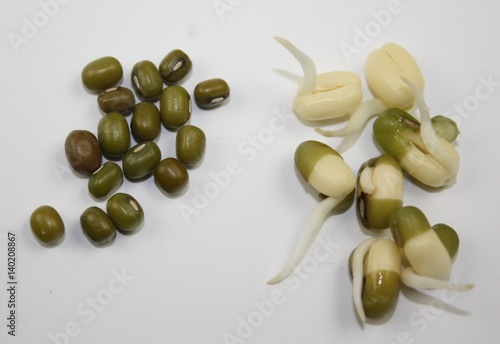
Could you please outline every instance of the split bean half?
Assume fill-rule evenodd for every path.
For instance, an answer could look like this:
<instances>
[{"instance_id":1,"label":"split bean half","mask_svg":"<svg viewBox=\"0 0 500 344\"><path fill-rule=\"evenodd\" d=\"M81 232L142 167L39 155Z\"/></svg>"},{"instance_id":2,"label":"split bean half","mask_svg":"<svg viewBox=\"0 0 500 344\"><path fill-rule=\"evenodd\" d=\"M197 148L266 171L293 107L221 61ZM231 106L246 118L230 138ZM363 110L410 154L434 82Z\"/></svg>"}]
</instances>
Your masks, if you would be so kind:
<instances>
[{"instance_id":1,"label":"split bean half","mask_svg":"<svg viewBox=\"0 0 500 344\"><path fill-rule=\"evenodd\" d=\"M441 115L436 115L431 118L432 125L437 135L441 137L451 143L455 140L460 133L459 129L456 123L451 118Z\"/></svg>"},{"instance_id":2,"label":"split bean half","mask_svg":"<svg viewBox=\"0 0 500 344\"><path fill-rule=\"evenodd\" d=\"M365 67L365 71L367 83L375 98L367 100L361 103L350 116L346 126L337 130L325 130L321 128L316 128L317 132L328 137L346 137L360 133L370 118L378 115L388 108L394 108L407 109L411 108L414 102L415 98L408 86L401 78L406 78L412 81L420 91L424 89L424 80L419 67L415 60L409 52L400 45L393 43L387 43L380 48L373 51L367 56Z\"/></svg>"},{"instance_id":3,"label":"split bean half","mask_svg":"<svg viewBox=\"0 0 500 344\"><path fill-rule=\"evenodd\" d=\"M366 59L365 69L367 82L373 93L386 104L388 108L393 107L406 109L411 107L414 102L414 96L406 83L402 81L401 76L405 77L411 80L420 90L424 90L425 84L424 79L420 69L414 57L403 47L395 43L386 43L382 47L371 52Z\"/></svg>"}]
</instances>

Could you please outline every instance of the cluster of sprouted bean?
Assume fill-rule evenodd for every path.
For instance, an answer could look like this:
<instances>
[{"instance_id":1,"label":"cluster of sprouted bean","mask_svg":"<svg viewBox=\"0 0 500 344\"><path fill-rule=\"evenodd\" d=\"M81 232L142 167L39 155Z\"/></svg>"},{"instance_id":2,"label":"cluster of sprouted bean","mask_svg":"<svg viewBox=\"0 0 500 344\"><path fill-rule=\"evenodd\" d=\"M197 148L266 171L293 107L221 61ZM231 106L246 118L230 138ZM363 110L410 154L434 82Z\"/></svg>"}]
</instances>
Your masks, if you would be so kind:
<instances>
[{"instance_id":1,"label":"cluster of sprouted bean","mask_svg":"<svg viewBox=\"0 0 500 344\"><path fill-rule=\"evenodd\" d=\"M453 142L459 133L456 123L444 116L431 116L423 96L424 79L417 63L410 53L398 44L389 43L370 53L366 61L365 70L367 83L374 97L364 102L360 79L356 74L346 71L337 71L318 74L312 59L284 38L275 38L296 58L302 67L303 78L293 102L295 114L306 121L316 121L347 116L349 121L344 128L334 131L316 128L316 132L326 137L342 137L355 140L371 117L376 117L373 126L374 137L383 152L378 156L367 160L360 168L356 177L339 152L326 144L315 140L303 141L295 150L295 165L302 178L324 197L310 215L291 259L281 272L267 282L273 284L282 281L297 268L316 238L326 217L336 210L355 204L356 212L362 226L374 235L360 243L353 251L349 259L349 270L352 278L354 310L362 324L368 319L380 319L389 317L396 306L401 285L416 289L447 289L464 291L472 288L473 284L454 284L449 281L452 263L459 249L459 237L454 229L444 224L431 225L421 210L411 205L403 205L403 184L406 177L427 188L441 188L453 185L457 176L460 158ZM410 112L419 114L419 121Z\"/></svg>"}]
</instances>

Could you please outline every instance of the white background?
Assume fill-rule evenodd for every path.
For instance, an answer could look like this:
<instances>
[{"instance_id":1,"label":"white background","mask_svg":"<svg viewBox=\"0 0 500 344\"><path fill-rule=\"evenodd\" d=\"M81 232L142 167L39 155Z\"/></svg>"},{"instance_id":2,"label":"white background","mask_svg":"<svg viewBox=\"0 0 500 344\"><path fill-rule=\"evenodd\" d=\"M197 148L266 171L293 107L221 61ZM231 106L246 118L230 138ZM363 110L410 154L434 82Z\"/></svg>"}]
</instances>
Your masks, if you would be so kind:
<instances>
[{"instance_id":1,"label":"white background","mask_svg":"<svg viewBox=\"0 0 500 344\"><path fill-rule=\"evenodd\" d=\"M498 1L442 1L218 1L25 1L3 0L0 5L1 130L0 293L0 343L442 343L498 343L498 284L500 280L498 247L499 135L500 30ZM349 69L362 77L366 54L387 42L397 42L409 50L418 61L426 81L425 96L433 114L445 113L455 118L462 132L455 145L462 158L458 181L450 189L427 191L407 180L404 203L420 207L431 223L444 222L456 229L462 242L452 273L454 281L477 284L474 290L464 293L402 291L394 315L385 323L360 326L353 310L347 263L349 253L369 235L360 229L354 209L328 219L319 236L333 251L314 246L327 260L320 261L309 255L309 265L286 281L272 287L265 283L284 266L310 212L318 202L293 168L293 153L299 142L314 138L337 147L341 140L321 138L312 129L316 124L304 123L292 114L291 105L302 70L292 56L272 38L277 35L287 38L313 58L319 72ZM193 60L193 72L182 84L191 94L197 82L214 77L224 78L231 87L230 102L215 110L206 112L194 106L190 123L205 130L208 146L203 164L190 171L190 187L180 198L165 197L151 179L139 184L125 181L120 191L132 194L146 210L144 228L133 236L118 235L111 247L95 248L84 237L79 226L79 216L88 206L106 206L90 198L85 181L70 172L63 150L66 135L74 129L96 130L100 115L95 96L85 92L79 76L84 65L101 56L112 55L120 60L124 68L123 85L129 87L132 64L145 59L158 63L171 49L182 48ZM65 240L56 248L44 248L36 242L29 229L29 215L41 204L52 204L60 213L66 225ZM17 234L16 338L7 335L7 231ZM373 142L370 122L357 144L342 155L355 172L363 162L381 153ZM158 141L164 157L174 155L174 133L163 130ZM222 176L231 162L237 170L218 187L213 176ZM186 220L179 209L187 206L200 211ZM494 80L485 97L480 79ZM340 47L349 45L357 50L347 55ZM16 35L24 40L16 45L10 41ZM199 195L212 196L203 204ZM373 97L365 87L365 100Z\"/></svg>"}]
</instances>

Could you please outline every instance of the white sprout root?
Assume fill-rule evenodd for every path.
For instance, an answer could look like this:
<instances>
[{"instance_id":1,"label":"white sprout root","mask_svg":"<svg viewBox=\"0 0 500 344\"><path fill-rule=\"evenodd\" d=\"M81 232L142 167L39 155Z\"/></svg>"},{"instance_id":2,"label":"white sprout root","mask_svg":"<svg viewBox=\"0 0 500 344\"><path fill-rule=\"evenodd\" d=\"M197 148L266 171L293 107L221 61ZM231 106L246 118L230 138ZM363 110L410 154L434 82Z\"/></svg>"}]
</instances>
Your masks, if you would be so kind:
<instances>
[{"instance_id":1,"label":"white sprout root","mask_svg":"<svg viewBox=\"0 0 500 344\"><path fill-rule=\"evenodd\" d=\"M442 145L439 141L438 137L432 125L429 109L426 104L422 92L408 79L404 77L400 77L410 88L414 94L415 99L419 109L421 126L420 129L420 134L423 142L427 150L442 167L451 174L451 179L455 178L458 172L458 164L449 153Z\"/></svg>"},{"instance_id":2,"label":"white sprout root","mask_svg":"<svg viewBox=\"0 0 500 344\"><path fill-rule=\"evenodd\" d=\"M307 221L304 229L301 235L297 246L292 256L292 258L281 272L266 283L270 284L275 284L280 282L290 275L299 265L314 242L319 233L323 223L328 214L342 201L332 197L328 197L320 202L312 212Z\"/></svg>"},{"instance_id":3,"label":"white sprout root","mask_svg":"<svg viewBox=\"0 0 500 344\"><path fill-rule=\"evenodd\" d=\"M401 273L401 280L403 284L409 287L416 289L429 289L433 290L438 289L445 289L453 291L466 291L472 289L474 286L474 284L454 284L448 281L438 279L426 276L423 276L416 273L413 268L409 267L403 269Z\"/></svg>"},{"instance_id":4,"label":"white sprout root","mask_svg":"<svg viewBox=\"0 0 500 344\"><path fill-rule=\"evenodd\" d=\"M362 301L362 297L364 270L364 259L367 253L370 249L372 245L377 239L371 238L362 242L354 251L352 257L352 267L353 289L353 300L355 309L358 317L362 323L366 323L366 316L363 308Z\"/></svg>"},{"instance_id":5,"label":"white sprout root","mask_svg":"<svg viewBox=\"0 0 500 344\"><path fill-rule=\"evenodd\" d=\"M297 60L300 64L303 71L303 81L297 95L308 95L313 93L315 89L316 85L317 72L316 69L315 64L311 58L306 54L300 50L287 40L283 38L277 36L273 37L290 52Z\"/></svg>"},{"instance_id":6,"label":"white sprout root","mask_svg":"<svg viewBox=\"0 0 500 344\"><path fill-rule=\"evenodd\" d=\"M326 137L347 137L361 132L363 128L370 118L374 116L378 115L388 108L381 100L376 98L376 99L369 100L362 103L355 112L351 115L347 124L344 128L337 130L326 130L319 128L315 128L315 131L322 135Z\"/></svg>"}]
</instances>

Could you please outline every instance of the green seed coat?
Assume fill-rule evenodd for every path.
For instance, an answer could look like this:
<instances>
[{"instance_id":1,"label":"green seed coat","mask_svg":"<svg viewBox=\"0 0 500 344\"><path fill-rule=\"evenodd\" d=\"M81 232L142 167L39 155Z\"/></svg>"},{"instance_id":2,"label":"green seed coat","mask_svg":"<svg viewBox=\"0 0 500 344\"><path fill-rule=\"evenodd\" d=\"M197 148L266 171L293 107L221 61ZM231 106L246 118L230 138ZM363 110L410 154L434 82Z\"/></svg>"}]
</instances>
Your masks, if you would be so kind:
<instances>
[{"instance_id":1,"label":"green seed coat","mask_svg":"<svg viewBox=\"0 0 500 344\"><path fill-rule=\"evenodd\" d=\"M131 138L128 124L124 116L118 112L110 112L102 117L98 124L98 137L101 149L104 155L110 158L120 158L127 152L130 146Z\"/></svg>"},{"instance_id":2,"label":"green seed coat","mask_svg":"<svg viewBox=\"0 0 500 344\"><path fill-rule=\"evenodd\" d=\"M123 87L113 87L106 90L100 92L97 99L99 108L105 113L114 112L114 111L119 112L125 115L131 112L135 104L135 98L134 94L130 89Z\"/></svg>"},{"instance_id":3,"label":"green seed coat","mask_svg":"<svg viewBox=\"0 0 500 344\"><path fill-rule=\"evenodd\" d=\"M161 118L159 110L155 104L148 102L142 102L137 104L134 108L131 121L131 131L135 138L139 141L151 141L156 139L160 135L161 129Z\"/></svg>"},{"instance_id":4,"label":"green seed coat","mask_svg":"<svg viewBox=\"0 0 500 344\"><path fill-rule=\"evenodd\" d=\"M155 169L161 159L161 153L160 149L156 143L152 141L145 141L138 144L131 148L125 155L122 162L123 171L126 178L133 180L139 180L148 177Z\"/></svg>"},{"instance_id":5,"label":"green seed coat","mask_svg":"<svg viewBox=\"0 0 500 344\"><path fill-rule=\"evenodd\" d=\"M360 177L365 168L371 168L376 169L388 166L399 175L395 176L386 175L386 180L383 181L385 187L392 187L402 191L403 187L403 177L402 170L397 160L388 154L384 154L376 158L370 159L361 166L358 173L356 203L356 208L358 217L365 228L370 229L385 229L389 227L389 218L392 212L403 205L403 199L377 198L373 195L364 191L360 181Z\"/></svg>"},{"instance_id":6,"label":"green seed coat","mask_svg":"<svg viewBox=\"0 0 500 344\"><path fill-rule=\"evenodd\" d=\"M43 205L34 210L30 218L30 225L33 233L40 243L47 246L53 246L58 244L63 239L65 231L65 227L62 219L58 212L52 207L47 205Z\"/></svg>"},{"instance_id":7,"label":"green seed coat","mask_svg":"<svg viewBox=\"0 0 500 344\"><path fill-rule=\"evenodd\" d=\"M203 131L199 128L195 126L191 125L185 125L178 130L176 137L176 151L177 157L185 166L192 167L198 164L202 159L204 154L206 143L206 137Z\"/></svg>"},{"instance_id":8,"label":"green seed coat","mask_svg":"<svg viewBox=\"0 0 500 344\"><path fill-rule=\"evenodd\" d=\"M295 164L299 172L307 182L311 173L314 169L318 161L325 155L332 154L340 156L334 149L327 145L318 141L309 140L301 143L296 149L294 157Z\"/></svg>"},{"instance_id":9,"label":"green seed coat","mask_svg":"<svg viewBox=\"0 0 500 344\"><path fill-rule=\"evenodd\" d=\"M215 107L221 104L228 98L230 94L230 90L228 85L226 81L222 79L217 78L206 80L201 82L196 85L194 91L194 96L196 104L201 108L210 108Z\"/></svg>"},{"instance_id":10,"label":"green seed coat","mask_svg":"<svg viewBox=\"0 0 500 344\"><path fill-rule=\"evenodd\" d=\"M189 175L186 169L182 163L178 160L174 158L166 158L159 163L154 172L154 178L158 186L164 191L169 194L175 195L180 193L185 190L188 184L189 180Z\"/></svg>"},{"instance_id":11,"label":"green seed coat","mask_svg":"<svg viewBox=\"0 0 500 344\"><path fill-rule=\"evenodd\" d=\"M107 202L106 209L109 216L118 229L125 232L131 232L137 229L142 224L144 217L144 212L139 202L129 194L121 193L114 194Z\"/></svg>"},{"instance_id":12,"label":"green seed coat","mask_svg":"<svg viewBox=\"0 0 500 344\"><path fill-rule=\"evenodd\" d=\"M80 217L80 224L82 229L84 233L91 242L98 245L102 245L108 242L114 238L116 234L116 228L110 217L103 210L95 206L87 208Z\"/></svg>"},{"instance_id":13,"label":"green seed coat","mask_svg":"<svg viewBox=\"0 0 500 344\"><path fill-rule=\"evenodd\" d=\"M131 75L132 83L133 88L141 99L148 100L154 100L159 97L163 89L163 81L159 71L155 64L152 61L144 60L136 63L133 67Z\"/></svg>"},{"instance_id":14,"label":"green seed coat","mask_svg":"<svg viewBox=\"0 0 500 344\"><path fill-rule=\"evenodd\" d=\"M94 92L98 92L114 86L120 82L123 76L123 69L121 63L115 58L110 56L106 56L97 59L87 64L83 69L81 74L82 82L87 89Z\"/></svg>"},{"instance_id":15,"label":"green seed coat","mask_svg":"<svg viewBox=\"0 0 500 344\"><path fill-rule=\"evenodd\" d=\"M457 232L451 227L445 224L435 224L432 228L436 233L441 241L448 252L451 259L455 257L458 251L459 247L459 238Z\"/></svg>"},{"instance_id":16,"label":"green seed coat","mask_svg":"<svg viewBox=\"0 0 500 344\"><path fill-rule=\"evenodd\" d=\"M189 94L183 86L175 85L164 88L160 98L160 111L162 122L166 128L173 130L180 128L189 121L191 114L191 99Z\"/></svg>"},{"instance_id":17,"label":"green seed coat","mask_svg":"<svg viewBox=\"0 0 500 344\"><path fill-rule=\"evenodd\" d=\"M363 307L368 318L377 319L389 314L394 309L398 299L400 284L400 275L392 271L379 271L368 274L365 278L364 289L366 290L370 290L370 292L364 292L362 297Z\"/></svg>"},{"instance_id":18,"label":"green seed coat","mask_svg":"<svg viewBox=\"0 0 500 344\"><path fill-rule=\"evenodd\" d=\"M164 81L168 84L177 83L187 76L187 74L191 71L192 67L192 61L186 53L179 49L176 49L171 51L164 57L160 63L159 67L159 71Z\"/></svg>"},{"instance_id":19,"label":"green seed coat","mask_svg":"<svg viewBox=\"0 0 500 344\"><path fill-rule=\"evenodd\" d=\"M404 247L405 243L414 237L424 233L432 229L427 219L421 210L413 206L406 206L395 210L391 215L389 220L391 232L394 239L400 248Z\"/></svg>"},{"instance_id":20,"label":"green seed coat","mask_svg":"<svg viewBox=\"0 0 500 344\"><path fill-rule=\"evenodd\" d=\"M373 125L373 129L375 138L378 143L387 153L400 160L405 156L408 150L415 146L420 146L423 150L420 134L420 122L404 110L392 108L384 111L375 121ZM431 119L432 125L437 135L443 138L449 142L453 142L459 134L458 128L455 122L448 118L443 116L436 116Z\"/></svg>"},{"instance_id":21,"label":"green seed coat","mask_svg":"<svg viewBox=\"0 0 500 344\"><path fill-rule=\"evenodd\" d=\"M121 185L123 181L123 174L122 170L119 165L113 162L107 162L102 165L100 169L93 173L90 177L88 181L88 189L90 194L97 199L101 199L107 197Z\"/></svg>"}]
</instances>

